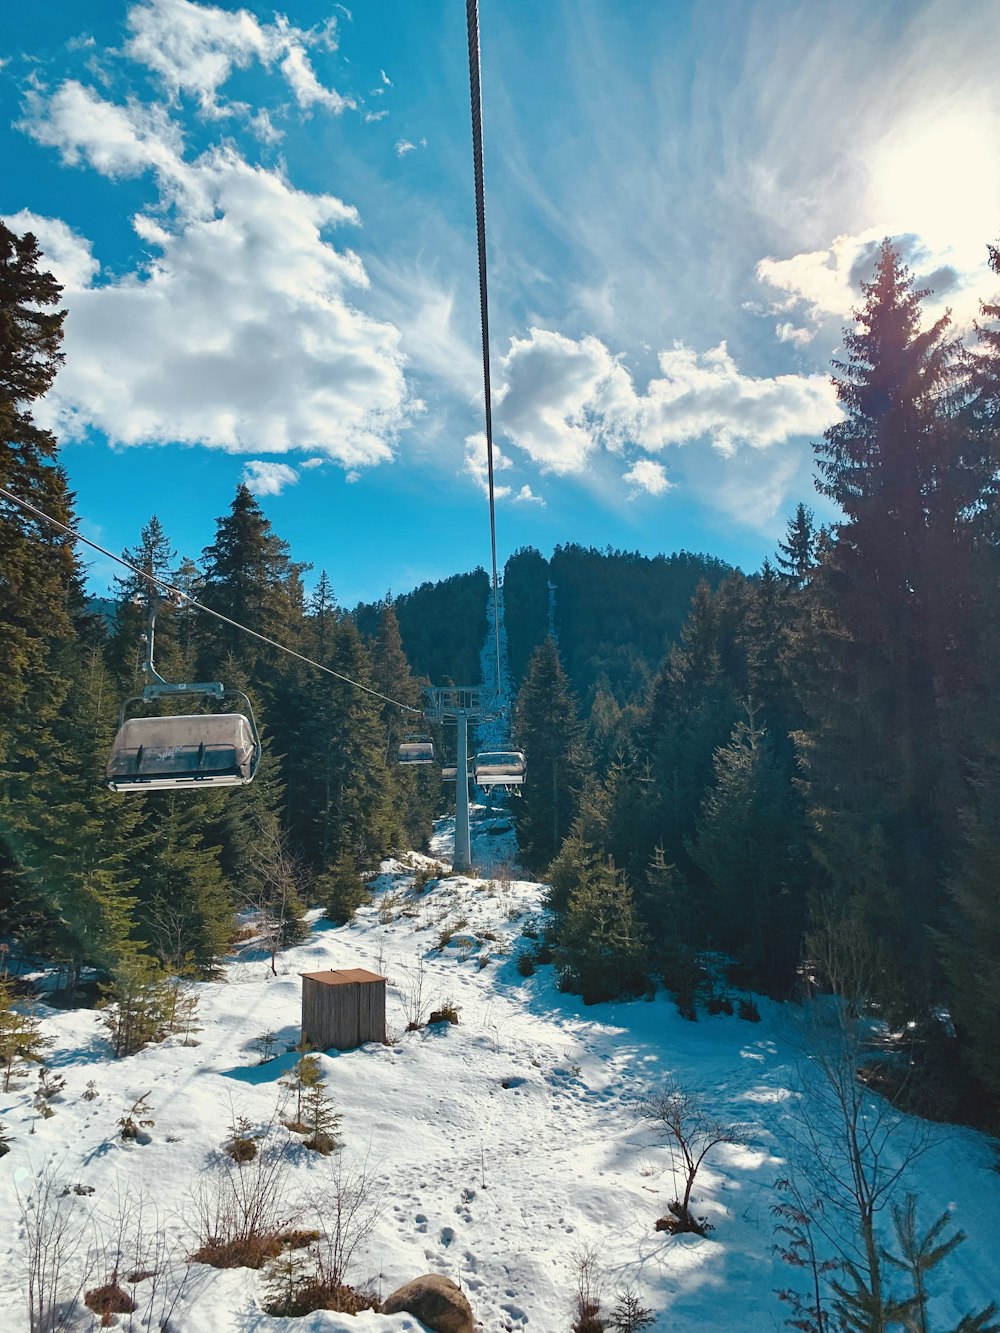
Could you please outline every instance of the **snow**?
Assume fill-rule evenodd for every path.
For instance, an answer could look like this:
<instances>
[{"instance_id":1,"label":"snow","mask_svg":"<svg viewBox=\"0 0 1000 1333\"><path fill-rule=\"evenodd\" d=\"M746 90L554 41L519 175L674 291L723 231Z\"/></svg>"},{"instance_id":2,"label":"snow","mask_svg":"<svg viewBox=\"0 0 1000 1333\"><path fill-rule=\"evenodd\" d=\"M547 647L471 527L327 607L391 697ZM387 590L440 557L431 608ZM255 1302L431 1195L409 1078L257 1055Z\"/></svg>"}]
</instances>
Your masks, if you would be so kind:
<instances>
[{"instance_id":1,"label":"snow","mask_svg":"<svg viewBox=\"0 0 1000 1333\"><path fill-rule=\"evenodd\" d=\"M31 1104L34 1078L0 1098L0 1117L15 1140L0 1164L0 1300L6 1333L28 1330L20 1275L19 1202L47 1163L63 1182L95 1191L68 1201L81 1222L113 1213L121 1190L141 1183L184 1254L194 1249L191 1194L235 1115L244 1115L287 1149L292 1184L302 1189L321 1180L331 1163L302 1148L273 1116L299 1031L301 972L358 966L388 975L388 1018L395 1042L320 1056L329 1092L343 1116L343 1164L373 1163L386 1190L384 1212L350 1276L358 1286L371 1277L383 1296L424 1271L440 1272L462 1285L483 1329L563 1333L572 1323L576 1255L595 1246L606 1280L606 1309L627 1282L658 1315L657 1330L774 1332L787 1316L775 1289L803 1283L774 1255L774 1182L787 1169L788 1117L799 1079L801 1011L759 998L760 1024L722 1015L685 1023L668 998L590 1007L556 990L551 966L523 979L514 964L521 929L542 912L542 885L505 874L517 858L507 811L475 809L473 858L484 877L444 877L418 889L416 875L451 857L451 821L439 823L431 854L384 862L372 903L344 928L314 918L308 941L280 956L277 978L264 959L231 960L222 981L200 985L197 1046L172 1038L123 1061L112 1059L99 1013L39 1008L54 1044L50 1064L67 1082L50 1119L39 1119ZM917 1192L924 1229L948 1205L968 1238L932 1276L934 1327L950 1326L997 1295L1000 1188L992 1141L967 1129L930 1127L932 1143L899 1188ZM709 1157L695 1185L694 1209L715 1225L708 1237L670 1237L653 1229L675 1192L669 1148L638 1111L643 1096L669 1076L701 1096L712 1115L751 1126L749 1146L723 1146ZM259 1273L179 1264L169 1281L189 1275L169 1320L176 1333L284 1330L371 1333L420 1329L413 1317L319 1313L299 1319L273 1319L262 1312ZM155 1123L145 1144L122 1144L116 1121L146 1091ZM461 1022L405 1031L420 985L424 1015L448 999L458 1007ZM255 1039L268 1028L278 1035L280 1056L259 1064ZM116 1316L116 1327L142 1329L143 1305L134 1316ZM95 1101L82 1098L90 1079L100 1091ZM79 1328L98 1326L83 1310Z\"/></svg>"}]
</instances>

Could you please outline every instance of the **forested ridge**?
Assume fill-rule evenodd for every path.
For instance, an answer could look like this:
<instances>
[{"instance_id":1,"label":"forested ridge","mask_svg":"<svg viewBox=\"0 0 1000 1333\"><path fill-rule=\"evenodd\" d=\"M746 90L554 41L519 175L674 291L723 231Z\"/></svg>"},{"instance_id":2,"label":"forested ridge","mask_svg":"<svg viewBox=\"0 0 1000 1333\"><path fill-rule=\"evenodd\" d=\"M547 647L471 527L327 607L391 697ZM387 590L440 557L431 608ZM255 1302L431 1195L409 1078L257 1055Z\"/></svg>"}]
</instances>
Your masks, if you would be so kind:
<instances>
[{"instance_id":1,"label":"forested ridge","mask_svg":"<svg viewBox=\"0 0 1000 1333\"><path fill-rule=\"evenodd\" d=\"M842 516L824 529L801 502L773 559L749 577L711 557L683 553L655 558L572 546L516 552L505 568L504 601L515 701L512 738L529 756L523 798L511 802L524 865L551 884L549 948L564 985L592 1001L667 985L686 1014L727 988L792 997L819 975L817 962L862 937L873 961L868 999L910 1026L934 1113L1000 1124L1000 1060L992 1038L1000 1012L1000 708L996 695L1000 537L1000 305L987 304L968 346L952 336L946 317L927 326L913 281L887 242L833 374L844 418L815 443L818 487ZM424 844L442 798L437 767L402 771L392 759L413 717L184 605L157 620L157 666L168 679L220 679L250 696L265 739L261 773L247 789L123 799L102 782L120 700L141 688L144 579L122 575L112 616L93 613L73 542L0 499L0 935L14 955L42 954L61 965L66 1000L84 997L91 976L112 992L149 973L208 975L233 940L235 912L251 909L278 945L298 936L307 903L345 920L364 892L360 876L391 850ZM488 577L481 569L347 612L336 601L336 572L308 571L242 485L198 559L180 558L155 516L147 515L126 558L203 603L397 701L419 708L423 680L474 682L487 626ZM0 485L71 524L74 504L55 441L31 416L60 367L61 291L42 267L35 241L0 228Z\"/></svg>"}]
</instances>

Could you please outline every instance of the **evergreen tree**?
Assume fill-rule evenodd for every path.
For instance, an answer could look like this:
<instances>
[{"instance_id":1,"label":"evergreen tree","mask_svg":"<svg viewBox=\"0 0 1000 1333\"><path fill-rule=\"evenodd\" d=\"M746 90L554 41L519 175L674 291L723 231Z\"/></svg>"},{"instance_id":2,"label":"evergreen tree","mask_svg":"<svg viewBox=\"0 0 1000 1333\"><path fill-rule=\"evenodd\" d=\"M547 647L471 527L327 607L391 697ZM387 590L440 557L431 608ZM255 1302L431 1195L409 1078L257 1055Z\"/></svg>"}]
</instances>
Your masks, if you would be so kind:
<instances>
[{"instance_id":1,"label":"evergreen tree","mask_svg":"<svg viewBox=\"0 0 1000 1333\"><path fill-rule=\"evenodd\" d=\"M687 852L703 794L713 779L713 757L718 747L725 744L739 715L737 696L721 665L719 611L707 582L697 587L679 642L671 648L653 686L645 727L650 779L649 821L644 835L635 845L636 869L647 866L654 847L661 846L668 860L680 867L686 879L698 878Z\"/></svg>"},{"instance_id":2,"label":"evergreen tree","mask_svg":"<svg viewBox=\"0 0 1000 1333\"><path fill-rule=\"evenodd\" d=\"M351 920L358 908L370 900L370 894L349 851L345 850L331 868L317 877L315 884L315 894L317 899L323 902L327 918L339 926Z\"/></svg>"},{"instance_id":3,"label":"evergreen tree","mask_svg":"<svg viewBox=\"0 0 1000 1333\"><path fill-rule=\"evenodd\" d=\"M378 858L399 842L400 825L386 762L386 747L379 700L350 684L316 672L301 678L289 711L291 738L285 768L289 832L311 868L322 871L347 849L360 863ZM342 616L330 630L329 666L362 685L373 686L372 662L352 619Z\"/></svg>"},{"instance_id":4,"label":"evergreen tree","mask_svg":"<svg viewBox=\"0 0 1000 1333\"><path fill-rule=\"evenodd\" d=\"M148 605L163 595L157 587L139 575L127 570L124 576L114 578L114 589L117 606L114 627L108 647L109 662L127 689L140 689L144 683L140 670L143 659L142 642L147 631ZM176 554L157 517L153 515L142 529L138 546L123 550L123 558L135 567L169 583L172 579ZM155 630L155 655L158 668L168 679L175 678L169 663L176 655L177 634L174 614L164 614L157 619Z\"/></svg>"},{"instance_id":5,"label":"evergreen tree","mask_svg":"<svg viewBox=\"0 0 1000 1333\"><path fill-rule=\"evenodd\" d=\"M635 911L633 893L626 877L609 862L604 860L584 866L570 896L555 952L555 963L562 988L580 994L587 1003L638 994L647 987L647 939Z\"/></svg>"},{"instance_id":6,"label":"evergreen tree","mask_svg":"<svg viewBox=\"0 0 1000 1333\"><path fill-rule=\"evenodd\" d=\"M141 839L142 802L124 800L108 791L103 781L103 769L117 722L115 694L98 649L91 652L60 717L44 736L33 772L8 777L3 808L4 822L16 839L19 862L46 919L46 946L66 967L66 989L73 994L83 965L107 970L132 949L136 881L128 871L129 860Z\"/></svg>"},{"instance_id":7,"label":"evergreen tree","mask_svg":"<svg viewBox=\"0 0 1000 1333\"><path fill-rule=\"evenodd\" d=\"M423 849L428 843L440 788L440 774L437 765L402 766L395 762L399 746L406 734L430 730L423 719L390 703L382 703L381 720L386 740L387 766L393 789L393 804L399 818L402 838L407 846ZM379 692L391 699L418 709L422 702L421 685L413 679L403 648L399 625L391 600L386 598L372 649L373 681ZM436 752L440 750L442 736L439 728L436 737Z\"/></svg>"},{"instance_id":8,"label":"evergreen tree","mask_svg":"<svg viewBox=\"0 0 1000 1333\"><path fill-rule=\"evenodd\" d=\"M229 513L219 519L215 542L204 550L199 600L228 618L267 637L294 647L301 636L304 608L301 575L305 566L292 562L287 544L275 534L256 500L245 485L239 485ZM200 627L201 650L200 679L210 679L220 674L229 657L239 660L252 683L272 683L285 661L281 654L236 628L210 616Z\"/></svg>"},{"instance_id":9,"label":"evergreen tree","mask_svg":"<svg viewBox=\"0 0 1000 1333\"><path fill-rule=\"evenodd\" d=\"M234 907L220 864L221 847L206 840L218 832L219 804L229 799L231 792L202 794L197 791L163 792L145 802L144 844L129 865L137 880L137 930L149 949L165 968L176 974L192 970L202 976L209 975L227 948L234 924Z\"/></svg>"},{"instance_id":10,"label":"evergreen tree","mask_svg":"<svg viewBox=\"0 0 1000 1333\"><path fill-rule=\"evenodd\" d=\"M514 811L520 851L527 865L540 869L553 858L573 819L578 793L588 766L582 729L555 642L548 636L533 654L525 680L518 695L514 716L515 734L526 755L527 769L522 796Z\"/></svg>"},{"instance_id":11,"label":"evergreen tree","mask_svg":"<svg viewBox=\"0 0 1000 1333\"><path fill-rule=\"evenodd\" d=\"M792 519L788 522L785 542L779 542L779 552L775 558L782 575L795 587L802 587L807 583L816 562L816 536L813 511L800 502Z\"/></svg>"},{"instance_id":12,"label":"evergreen tree","mask_svg":"<svg viewBox=\"0 0 1000 1333\"><path fill-rule=\"evenodd\" d=\"M56 310L62 290L52 275L39 269L40 253L34 235L17 236L0 221L0 485L64 523L72 523L71 502L64 473L56 464L56 439L34 423L30 407L50 389L63 358L60 348L65 311ZM71 540L7 500L0 497L0 678L4 683L0 705L0 756L6 732L22 713L53 712L53 660L74 637L73 617L82 612L82 588Z\"/></svg>"},{"instance_id":13,"label":"evergreen tree","mask_svg":"<svg viewBox=\"0 0 1000 1333\"><path fill-rule=\"evenodd\" d=\"M819 851L838 897L862 899L872 927L926 971L930 964L925 927L939 920L944 872L955 844L962 764L949 721L967 707L979 657L971 522L992 476L969 446L959 402L962 371L955 342L947 338L947 315L924 329L921 324L922 297L889 242L885 243L854 328L845 334L846 359L835 364L837 394L845 415L818 443L819 489L843 510L811 580L809 610L794 645L800 694L809 721L802 739Z\"/></svg>"},{"instance_id":14,"label":"evergreen tree","mask_svg":"<svg viewBox=\"0 0 1000 1333\"><path fill-rule=\"evenodd\" d=\"M21 1065L27 1063L42 1064L45 1049L53 1043L43 1034L40 1021L32 1014L24 1012L16 1006L14 984L5 972L0 974L0 1077L4 1093L10 1090L12 1078L16 1076Z\"/></svg>"},{"instance_id":15,"label":"evergreen tree","mask_svg":"<svg viewBox=\"0 0 1000 1333\"><path fill-rule=\"evenodd\" d=\"M949 885L953 907L946 929L939 937L950 994L951 1013L963 1043L967 1061L992 1098L996 1123L1000 1125L1000 1056L996 1036L1000 1015L1000 976L996 965L1000 948L1000 764L981 771L974 785L974 801L964 812L964 834L959 861Z\"/></svg>"},{"instance_id":16,"label":"evergreen tree","mask_svg":"<svg viewBox=\"0 0 1000 1333\"><path fill-rule=\"evenodd\" d=\"M754 978L768 987L789 985L799 953L799 939L804 921L804 896L801 872L796 873L802 858L803 834L790 785L776 762L766 734L750 710L747 721L738 722L728 744L717 751L714 759L715 781L703 799L690 854L707 878L710 894L703 911L713 943L747 964Z\"/></svg>"}]
</instances>

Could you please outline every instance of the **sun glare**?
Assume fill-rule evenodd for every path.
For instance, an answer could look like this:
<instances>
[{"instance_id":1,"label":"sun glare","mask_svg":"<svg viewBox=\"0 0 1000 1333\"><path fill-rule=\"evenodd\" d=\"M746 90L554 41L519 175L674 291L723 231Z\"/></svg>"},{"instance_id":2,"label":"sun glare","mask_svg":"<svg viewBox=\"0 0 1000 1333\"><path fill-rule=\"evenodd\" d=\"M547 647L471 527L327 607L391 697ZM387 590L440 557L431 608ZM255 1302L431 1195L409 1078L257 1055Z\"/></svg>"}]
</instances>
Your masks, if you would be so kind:
<instances>
[{"instance_id":1,"label":"sun glare","mask_svg":"<svg viewBox=\"0 0 1000 1333\"><path fill-rule=\"evenodd\" d=\"M872 156L870 170L870 203L876 215L873 221L896 232L915 232L936 248L974 249L977 262L983 255L986 243L1000 232L1000 119L992 108L982 103L922 112L897 125L879 141Z\"/></svg>"}]
</instances>

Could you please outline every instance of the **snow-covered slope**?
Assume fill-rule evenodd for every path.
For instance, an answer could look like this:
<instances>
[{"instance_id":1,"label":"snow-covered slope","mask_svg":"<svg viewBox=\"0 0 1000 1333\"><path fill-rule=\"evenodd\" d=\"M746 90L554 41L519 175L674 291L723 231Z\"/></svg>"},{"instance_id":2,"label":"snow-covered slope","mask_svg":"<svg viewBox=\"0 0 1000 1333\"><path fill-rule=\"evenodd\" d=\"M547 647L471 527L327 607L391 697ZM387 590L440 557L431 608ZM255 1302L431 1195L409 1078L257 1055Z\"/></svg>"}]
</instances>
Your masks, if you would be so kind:
<instances>
[{"instance_id":1,"label":"snow-covered slope","mask_svg":"<svg viewBox=\"0 0 1000 1333\"><path fill-rule=\"evenodd\" d=\"M562 1333L571 1327L576 1255L596 1246L610 1295L628 1282L657 1313L658 1330L772 1332L787 1316L774 1291L796 1279L774 1255L774 1181L785 1169L787 1114L800 1049L794 1011L761 1000L759 1025L724 1016L685 1023L667 999L590 1007L556 990L549 966L524 979L514 966L514 942L541 905L541 886L506 876L515 852L502 810L475 823L474 857L494 878L446 878L415 889L415 874L433 863L417 856L384 864L373 903L342 929L317 920L307 943L281 956L276 978L265 961L233 961L223 982L200 987L198 1046L170 1039L127 1060L111 1060L99 1014L42 1011L55 1044L51 1062L67 1083L51 1119L37 1119L28 1089L0 1096L0 1117L16 1138L0 1165L0 1296L6 1333L28 1329L19 1279L19 1211L14 1188L27 1197L42 1166L54 1162L61 1181L95 1191L69 1200L78 1215L113 1213L127 1181L144 1185L168 1232L193 1249L191 1193L235 1114L261 1127L271 1122L293 1054L259 1063L255 1039L268 1028L279 1035L282 1051L298 1039L301 971L360 966L387 974L393 1044L320 1057L330 1094L343 1115L341 1159L347 1167L368 1157L385 1184L385 1210L352 1275L356 1284L373 1277L383 1295L423 1271L446 1273L463 1287L484 1329ZM933 1144L902 1187L916 1190L926 1223L951 1204L968 1239L934 1275L933 1327L944 1328L997 1295L1000 1188L990 1141L970 1131L933 1129ZM719 1148L697 1179L695 1207L716 1225L709 1237L669 1237L653 1229L675 1192L668 1147L637 1112L638 1101L670 1073L727 1121L750 1122L750 1145ZM175 1333L286 1329L338 1333L419 1329L412 1317L319 1313L296 1320L273 1320L259 1310L260 1275L195 1266L170 1318ZM295 1187L318 1183L331 1166L278 1125L269 1134L287 1142ZM154 1120L147 1144L123 1145L115 1122L146 1091ZM426 1012L449 1000L459 1008L461 1023L405 1031L416 1005ZM434 851L448 856L450 828L442 822ZM141 1329L141 1311L119 1325ZM82 1097L92 1079L100 1096Z\"/></svg>"}]
</instances>

